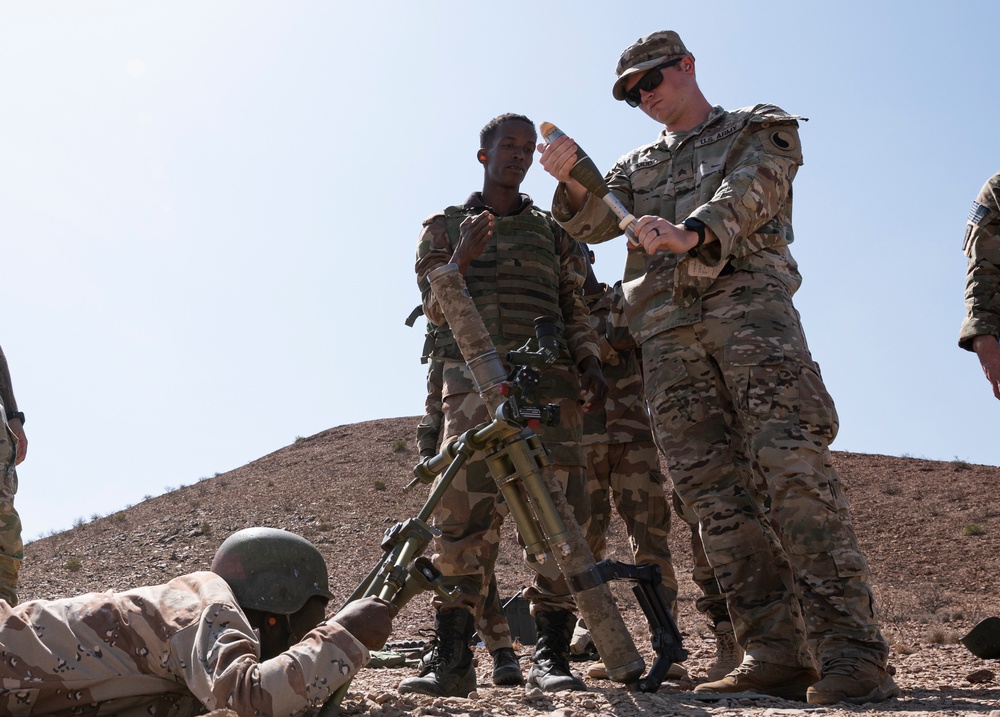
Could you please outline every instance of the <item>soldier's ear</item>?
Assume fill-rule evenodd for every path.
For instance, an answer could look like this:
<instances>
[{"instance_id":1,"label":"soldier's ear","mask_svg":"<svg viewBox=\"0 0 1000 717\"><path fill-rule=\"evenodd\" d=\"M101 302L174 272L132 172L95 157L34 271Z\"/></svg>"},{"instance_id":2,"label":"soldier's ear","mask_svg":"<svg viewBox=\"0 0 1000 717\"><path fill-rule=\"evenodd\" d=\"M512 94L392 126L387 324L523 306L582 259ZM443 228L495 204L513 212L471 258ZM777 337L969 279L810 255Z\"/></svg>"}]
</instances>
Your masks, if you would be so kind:
<instances>
[{"instance_id":1,"label":"soldier's ear","mask_svg":"<svg viewBox=\"0 0 1000 717\"><path fill-rule=\"evenodd\" d=\"M478 160L481 164L485 164L487 159L487 154L485 149L480 149L477 156Z\"/></svg>"}]
</instances>

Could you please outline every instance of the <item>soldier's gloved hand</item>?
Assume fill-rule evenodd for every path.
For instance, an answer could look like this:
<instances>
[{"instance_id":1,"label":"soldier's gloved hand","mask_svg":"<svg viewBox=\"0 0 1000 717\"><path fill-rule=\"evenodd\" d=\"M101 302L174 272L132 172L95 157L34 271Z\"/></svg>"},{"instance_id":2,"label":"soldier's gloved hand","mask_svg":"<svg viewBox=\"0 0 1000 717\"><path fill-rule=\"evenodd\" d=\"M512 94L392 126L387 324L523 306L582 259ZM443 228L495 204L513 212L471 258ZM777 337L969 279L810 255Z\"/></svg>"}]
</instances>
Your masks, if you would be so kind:
<instances>
[{"instance_id":1,"label":"soldier's gloved hand","mask_svg":"<svg viewBox=\"0 0 1000 717\"><path fill-rule=\"evenodd\" d=\"M596 357L586 357L581 364L582 373L580 378L581 386L581 398L584 402L583 407L584 412L603 407L608 391L608 387L602 371L600 363Z\"/></svg>"},{"instance_id":2,"label":"soldier's gloved hand","mask_svg":"<svg viewBox=\"0 0 1000 717\"><path fill-rule=\"evenodd\" d=\"M395 606L378 597L367 597L350 603L335 615L332 619L350 632L353 636L370 650L380 649L388 639L392 629L392 620L399 611Z\"/></svg>"}]
</instances>

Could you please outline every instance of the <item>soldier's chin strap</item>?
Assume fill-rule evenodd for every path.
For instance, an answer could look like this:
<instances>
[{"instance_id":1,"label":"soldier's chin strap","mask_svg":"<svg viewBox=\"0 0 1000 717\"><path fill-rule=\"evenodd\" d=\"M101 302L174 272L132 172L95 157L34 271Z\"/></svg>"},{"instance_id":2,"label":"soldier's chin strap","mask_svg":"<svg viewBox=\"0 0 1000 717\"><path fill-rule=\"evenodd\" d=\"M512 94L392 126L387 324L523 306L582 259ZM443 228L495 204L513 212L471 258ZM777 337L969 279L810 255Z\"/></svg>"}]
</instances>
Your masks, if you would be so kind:
<instances>
[{"instance_id":1,"label":"soldier's chin strap","mask_svg":"<svg viewBox=\"0 0 1000 717\"><path fill-rule=\"evenodd\" d=\"M288 615L283 615L285 623L286 631L288 634L288 642L287 647L290 648L301 641L301 637L296 634L292 626L290 616ZM272 616L269 621L274 619Z\"/></svg>"}]
</instances>

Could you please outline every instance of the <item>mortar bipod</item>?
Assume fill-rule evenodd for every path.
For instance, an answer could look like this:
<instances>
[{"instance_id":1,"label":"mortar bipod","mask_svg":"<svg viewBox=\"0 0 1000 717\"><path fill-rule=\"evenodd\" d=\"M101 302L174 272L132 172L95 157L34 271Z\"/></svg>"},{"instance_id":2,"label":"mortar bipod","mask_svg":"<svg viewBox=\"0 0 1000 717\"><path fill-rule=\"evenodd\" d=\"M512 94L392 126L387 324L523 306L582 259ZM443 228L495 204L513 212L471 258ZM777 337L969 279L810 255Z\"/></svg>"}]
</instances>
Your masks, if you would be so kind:
<instances>
[{"instance_id":1,"label":"mortar bipod","mask_svg":"<svg viewBox=\"0 0 1000 717\"><path fill-rule=\"evenodd\" d=\"M683 662L689 655L682 645L682 638L671 612L670 605L663 592L662 585L662 571L658 565L646 563L636 565L612 560L605 560L595 564L592 571L571 576L569 580L574 591L585 589L614 579L634 583L632 589L650 627L652 646L657 656L647 675L638 680L638 689L644 692L657 692L672 664Z\"/></svg>"}]
</instances>

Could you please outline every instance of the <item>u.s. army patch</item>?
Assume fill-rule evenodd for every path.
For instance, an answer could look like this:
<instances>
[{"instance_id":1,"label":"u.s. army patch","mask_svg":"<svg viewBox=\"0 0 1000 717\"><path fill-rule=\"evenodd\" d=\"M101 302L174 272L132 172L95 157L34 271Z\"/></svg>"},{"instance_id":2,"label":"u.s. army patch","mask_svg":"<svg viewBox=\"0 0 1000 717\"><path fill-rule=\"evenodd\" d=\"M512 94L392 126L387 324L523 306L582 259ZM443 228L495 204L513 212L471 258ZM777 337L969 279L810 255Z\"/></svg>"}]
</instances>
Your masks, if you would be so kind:
<instances>
[{"instance_id":1,"label":"u.s. army patch","mask_svg":"<svg viewBox=\"0 0 1000 717\"><path fill-rule=\"evenodd\" d=\"M969 224L977 225L982 221L989 212L989 208L978 202L973 202L972 208L969 215L968 220Z\"/></svg>"}]
</instances>

